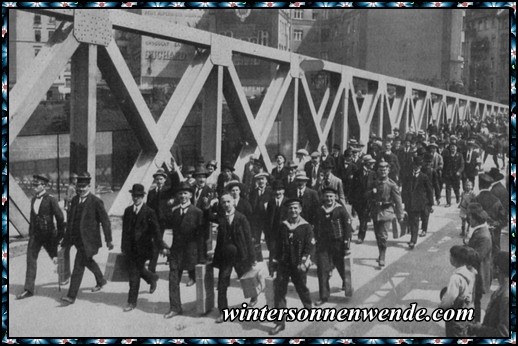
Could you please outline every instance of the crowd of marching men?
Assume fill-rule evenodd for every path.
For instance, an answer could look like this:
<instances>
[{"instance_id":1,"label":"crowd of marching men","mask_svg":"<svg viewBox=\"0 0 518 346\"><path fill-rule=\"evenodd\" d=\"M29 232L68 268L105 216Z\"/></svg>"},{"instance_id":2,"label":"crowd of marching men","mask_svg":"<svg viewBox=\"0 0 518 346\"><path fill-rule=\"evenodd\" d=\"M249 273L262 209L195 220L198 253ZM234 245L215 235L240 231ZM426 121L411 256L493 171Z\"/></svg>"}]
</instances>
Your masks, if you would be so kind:
<instances>
[{"instance_id":1,"label":"crowd of marching men","mask_svg":"<svg viewBox=\"0 0 518 346\"><path fill-rule=\"evenodd\" d=\"M488 293L493 273L493 261L500 252L500 234L508 219L508 193L498 166L498 154L495 159L496 167L480 174L484 122L462 122L454 131L431 124L427 131L409 132L401 137L397 128L383 140L373 134L366 146L351 138L343 154L339 145L333 145L331 153L325 145L310 154L306 149L297 150L295 160L289 162L281 152L275 156L275 168L268 174L260 158L251 157L240 178L230 163L223 163L220 174L216 174L218 162L212 161L180 170L173 160L153 175L154 183L149 192L140 184L134 184L130 192L134 203L124 211L121 248L129 267L129 293L125 313L136 308L141 277L149 284L151 294L157 289L156 265L160 253L168 257L170 310L163 317L171 318L181 314L180 283L184 270L189 274L188 286L195 285L195 265L208 263L219 269L217 302L219 311L228 308L227 291L233 269L240 278L254 268L258 261L263 261L263 243L268 253L268 268L274 280L275 308L285 308L288 282L292 281L305 308L325 304L330 296L329 278L335 267L341 276L346 297L352 294L351 283L343 260L349 256L353 233L352 218L359 218L357 245L364 241L368 224L372 220L379 253L377 260L380 269L386 265L387 238L395 220L407 223L410 236L408 247L410 251L427 232L429 218L434 206L441 204L442 188L446 190L445 207L452 207L452 189L462 224L462 236L466 245L477 252L476 260L471 266L473 293L468 300L476 309L476 317L480 322L480 302L483 294ZM62 299L65 304L74 304L86 266L95 276L97 285L91 291L100 291L107 282L93 257L102 245L100 225L108 248L113 249L110 222L102 201L90 191L90 175L85 173L73 177L65 207L67 214L66 222L55 198L46 193L47 177L34 175L25 286L18 299L30 298L34 293L37 257L42 245L54 260L59 248L67 253L72 245L77 251L68 292ZM319 300L313 303L306 282L307 270L316 263L319 285ZM210 251L211 228L216 223L218 232L215 250ZM173 230L172 246L167 246L163 240L165 229ZM284 329L284 321L279 321L269 334L274 335ZM466 260L457 251L452 255L461 268ZM472 192L478 175L479 194ZM258 303L254 295L247 306L252 307ZM451 300L451 289L444 296ZM225 322L221 314L216 323Z\"/></svg>"}]
</instances>

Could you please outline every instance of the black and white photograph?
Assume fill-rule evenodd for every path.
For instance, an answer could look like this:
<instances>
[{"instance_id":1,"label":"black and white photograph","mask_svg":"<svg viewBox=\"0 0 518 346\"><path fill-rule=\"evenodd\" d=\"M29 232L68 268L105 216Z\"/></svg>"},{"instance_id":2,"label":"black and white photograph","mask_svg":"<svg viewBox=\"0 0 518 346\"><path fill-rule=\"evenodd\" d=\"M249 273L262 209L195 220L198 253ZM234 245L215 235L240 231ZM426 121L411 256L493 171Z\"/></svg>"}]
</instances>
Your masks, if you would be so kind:
<instances>
[{"instance_id":1,"label":"black and white photograph","mask_svg":"<svg viewBox=\"0 0 518 346\"><path fill-rule=\"evenodd\" d=\"M12 8L8 10L8 248L7 337L13 339L40 338L290 338L297 342L304 338L343 339L344 343L351 338L437 339L510 338L510 183L509 147L510 111L510 24L513 8L210 8L136 8Z\"/></svg>"}]
</instances>

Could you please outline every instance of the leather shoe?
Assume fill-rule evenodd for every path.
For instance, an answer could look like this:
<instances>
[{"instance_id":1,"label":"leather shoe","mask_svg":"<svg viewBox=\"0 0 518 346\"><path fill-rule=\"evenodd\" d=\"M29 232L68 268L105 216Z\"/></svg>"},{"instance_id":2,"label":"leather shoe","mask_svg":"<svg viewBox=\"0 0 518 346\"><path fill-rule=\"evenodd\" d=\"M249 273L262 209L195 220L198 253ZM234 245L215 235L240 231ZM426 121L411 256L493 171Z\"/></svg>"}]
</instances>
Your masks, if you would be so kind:
<instances>
[{"instance_id":1,"label":"leather shoe","mask_svg":"<svg viewBox=\"0 0 518 346\"><path fill-rule=\"evenodd\" d=\"M31 291L26 290L16 296L16 299L19 300L31 297L33 296L33 293L29 292Z\"/></svg>"},{"instance_id":2,"label":"leather shoe","mask_svg":"<svg viewBox=\"0 0 518 346\"><path fill-rule=\"evenodd\" d=\"M274 328L269 331L269 335L275 335L284 330L285 328L285 326L283 325L276 325Z\"/></svg>"},{"instance_id":3,"label":"leather shoe","mask_svg":"<svg viewBox=\"0 0 518 346\"><path fill-rule=\"evenodd\" d=\"M255 298L251 298L249 304L248 302L248 307L252 308L253 307L257 304L258 300L257 297L253 297Z\"/></svg>"},{"instance_id":4,"label":"leather shoe","mask_svg":"<svg viewBox=\"0 0 518 346\"><path fill-rule=\"evenodd\" d=\"M193 286L195 283L196 282L192 279L190 279L188 283L185 285L188 287Z\"/></svg>"},{"instance_id":5,"label":"leather shoe","mask_svg":"<svg viewBox=\"0 0 518 346\"><path fill-rule=\"evenodd\" d=\"M215 323L219 324L225 322L223 316L224 315L220 315L215 321Z\"/></svg>"},{"instance_id":6,"label":"leather shoe","mask_svg":"<svg viewBox=\"0 0 518 346\"><path fill-rule=\"evenodd\" d=\"M60 285L63 286L67 285L69 283L69 279L66 280L62 282L60 282Z\"/></svg>"},{"instance_id":7,"label":"leather shoe","mask_svg":"<svg viewBox=\"0 0 518 346\"><path fill-rule=\"evenodd\" d=\"M327 301L326 299L321 299L323 300L319 300L315 302L315 306L320 306L328 302Z\"/></svg>"},{"instance_id":8,"label":"leather shoe","mask_svg":"<svg viewBox=\"0 0 518 346\"><path fill-rule=\"evenodd\" d=\"M100 291L103 287L104 286L108 283L107 282L104 278L103 281L99 286L99 284L97 285L93 288L92 288L91 292L94 293Z\"/></svg>"},{"instance_id":9,"label":"leather shoe","mask_svg":"<svg viewBox=\"0 0 518 346\"><path fill-rule=\"evenodd\" d=\"M129 303L125 305L123 309L123 312L127 312L131 311L136 308L136 305L134 304Z\"/></svg>"},{"instance_id":10,"label":"leather shoe","mask_svg":"<svg viewBox=\"0 0 518 346\"><path fill-rule=\"evenodd\" d=\"M182 314L182 312L179 312L173 311L172 310L170 311L164 315L164 318L169 319Z\"/></svg>"},{"instance_id":11,"label":"leather shoe","mask_svg":"<svg viewBox=\"0 0 518 346\"><path fill-rule=\"evenodd\" d=\"M380 267L384 267L385 265L385 261L380 259L378 262L379 262L379 265Z\"/></svg>"},{"instance_id":12,"label":"leather shoe","mask_svg":"<svg viewBox=\"0 0 518 346\"><path fill-rule=\"evenodd\" d=\"M63 296L61 299L62 301L67 303L68 304L74 304L75 300L76 299L67 296Z\"/></svg>"},{"instance_id":13,"label":"leather shoe","mask_svg":"<svg viewBox=\"0 0 518 346\"><path fill-rule=\"evenodd\" d=\"M150 289L149 293L151 294L154 293L157 287L157 280L154 280L150 285Z\"/></svg>"},{"instance_id":14,"label":"leather shoe","mask_svg":"<svg viewBox=\"0 0 518 346\"><path fill-rule=\"evenodd\" d=\"M423 231L420 233L420 237L425 237L427 233L428 232Z\"/></svg>"},{"instance_id":15,"label":"leather shoe","mask_svg":"<svg viewBox=\"0 0 518 346\"><path fill-rule=\"evenodd\" d=\"M445 205L446 208L451 207L451 203L450 205L449 203Z\"/></svg>"},{"instance_id":16,"label":"leather shoe","mask_svg":"<svg viewBox=\"0 0 518 346\"><path fill-rule=\"evenodd\" d=\"M357 242L357 244L361 244L365 241L362 239L358 239Z\"/></svg>"},{"instance_id":17,"label":"leather shoe","mask_svg":"<svg viewBox=\"0 0 518 346\"><path fill-rule=\"evenodd\" d=\"M414 249L415 245L415 243L411 242L409 244L409 248L412 249Z\"/></svg>"}]
</instances>

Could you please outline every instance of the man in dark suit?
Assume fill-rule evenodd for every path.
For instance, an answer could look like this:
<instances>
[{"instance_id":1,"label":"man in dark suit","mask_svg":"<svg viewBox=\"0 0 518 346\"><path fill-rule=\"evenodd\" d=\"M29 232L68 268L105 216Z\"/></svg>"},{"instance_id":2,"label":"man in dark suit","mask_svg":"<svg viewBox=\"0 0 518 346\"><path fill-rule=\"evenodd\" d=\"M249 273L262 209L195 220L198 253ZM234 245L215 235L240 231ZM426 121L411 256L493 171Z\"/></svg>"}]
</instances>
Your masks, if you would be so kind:
<instances>
[{"instance_id":1,"label":"man in dark suit","mask_svg":"<svg viewBox=\"0 0 518 346\"><path fill-rule=\"evenodd\" d=\"M150 286L150 293L153 293L157 288L158 275L145 268L145 262L153 256L162 246L162 237L160 233L160 228L154 211L143 202L145 194L144 186L140 184L134 184L132 190L130 190L134 204L125 209L122 222L122 232L121 249L127 260L129 272L129 291L127 303L123 309L124 313L132 310L136 307L141 278L145 280Z\"/></svg>"},{"instance_id":2,"label":"man in dark suit","mask_svg":"<svg viewBox=\"0 0 518 346\"><path fill-rule=\"evenodd\" d=\"M94 275L97 283L91 292L98 292L107 283L98 265L93 258L102 245L99 224L103 225L102 226L106 244L109 250L113 249L111 229L111 224L102 200L90 192L90 182L91 178L89 173L83 173L78 179L77 188L78 194L72 199L70 208L67 219L67 230L61 246L64 247L75 245L77 251L69 289L67 296L62 297L63 301L69 304L74 303L78 293L84 273L85 267L89 269Z\"/></svg>"},{"instance_id":3,"label":"man in dark suit","mask_svg":"<svg viewBox=\"0 0 518 346\"><path fill-rule=\"evenodd\" d=\"M316 212L320 205L320 202L318 194L316 191L306 186L309 179L303 171L297 173L296 177L297 185L296 195L292 198L298 198L302 201L301 212L301 217L303 218L313 226L316 219Z\"/></svg>"},{"instance_id":4,"label":"man in dark suit","mask_svg":"<svg viewBox=\"0 0 518 346\"><path fill-rule=\"evenodd\" d=\"M501 181L504 177L497 168L493 167L487 173L493 180L490 191L499 199L504 209L505 214L507 219L509 212L509 193L506 187L502 183Z\"/></svg>"},{"instance_id":5,"label":"man in dark suit","mask_svg":"<svg viewBox=\"0 0 518 346\"><path fill-rule=\"evenodd\" d=\"M275 157L277 165L272 171L271 176L273 181L278 180L282 181L288 174L289 172L289 168L285 165L286 161L286 157L282 154L278 153Z\"/></svg>"},{"instance_id":6,"label":"man in dark suit","mask_svg":"<svg viewBox=\"0 0 518 346\"><path fill-rule=\"evenodd\" d=\"M403 186L402 199L409 217L409 228L411 237L408 248L413 249L417 241L419 226L419 220L421 219L423 229L420 236L425 236L427 231L428 221L430 213L432 210L434 202L432 185L428 176L421 172L423 162L421 157L414 157L412 177L408 178L408 182Z\"/></svg>"},{"instance_id":7,"label":"man in dark suit","mask_svg":"<svg viewBox=\"0 0 518 346\"><path fill-rule=\"evenodd\" d=\"M376 174L373 169L376 162L370 155L365 155L362 159L362 163L361 168L357 170L353 177L351 185L351 194L350 201L354 210L357 213L359 221L359 230L357 242L359 244L363 243L366 235L368 222L370 218L370 212L369 193L376 181Z\"/></svg>"},{"instance_id":8,"label":"man in dark suit","mask_svg":"<svg viewBox=\"0 0 518 346\"><path fill-rule=\"evenodd\" d=\"M288 215L287 213L288 209L284 204L286 200L285 193L285 187L283 183L279 181L275 181L272 185L273 196L268 202L266 210L266 217L265 238L268 250L272 254L282 221L286 220Z\"/></svg>"},{"instance_id":9,"label":"man in dark suit","mask_svg":"<svg viewBox=\"0 0 518 346\"><path fill-rule=\"evenodd\" d=\"M309 178L308 187L312 187L318 185L316 184L320 181L321 165L321 160L320 162L321 154L316 151L311 154L311 160L306 163L304 167L304 171L305 171L307 177Z\"/></svg>"},{"instance_id":10,"label":"man in dark suit","mask_svg":"<svg viewBox=\"0 0 518 346\"><path fill-rule=\"evenodd\" d=\"M343 174L343 165L344 157L341 152L341 148L339 144L334 144L332 148L331 156L333 159L335 164L335 168L332 173L336 176L341 177Z\"/></svg>"},{"instance_id":11,"label":"man in dark suit","mask_svg":"<svg viewBox=\"0 0 518 346\"><path fill-rule=\"evenodd\" d=\"M162 169L158 169L156 173L153 175L155 187L149 191L147 198L147 206L154 210L158 221L160 233L160 238L162 241L166 226L166 216L169 203L173 196L172 196L170 188L166 187L165 184L167 177L167 173ZM149 262L148 268L152 273L156 273L156 267L159 255L159 250L155 248L155 252Z\"/></svg>"},{"instance_id":12,"label":"man in dark suit","mask_svg":"<svg viewBox=\"0 0 518 346\"><path fill-rule=\"evenodd\" d=\"M343 183L340 178L336 177L332 172L334 168L334 161L326 161L322 163L323 179L315 186L315 190L319 193L320 200L323 200L323 190L330 187L337 190L338 196L338 202L345 206L346 202L345 199L345 195L343 189Z\"/></svg>"},{"instance_id":13,"label":"man in dark suit","mask_svg":"<svg viewBox=\"0 0 518 346\"><path fill-rule=\"evenodd\" d=\"M249 219L250 225L255 246L255 259L260 262L263 260L261 249L261 238L265 227L266 213L266 208L267 202L271 199L272 193L271 187L267 186L267 181L269 174L265 172L261 172L254 176L255 183L256 187L251 192L249 201L252 208L252 214Z\"/></svg>"},{"instance_id":14,"label":"man in dark suit","mask_svg":"<svg viewBox=\"0 0 518 346\"><path fill-rule=\"evenodd\" d=\"M173 242L170 250L169 259L170 268L169 279L169 289L170 311L164 315L164 318L170 318L182 314L182 307L180 297L180 283L183 270L192 271L195 269L195 265L199 263L199 252L203 250L203 244L204 240L203 227L204 223L203 216L203 212L198 208L191 204L191 200L193 192L192 188L187 182L182 182L176 192L177 197L179 204L172 208L167 217L167 222L168 228L173 228Z\"/></svg>"},{"instance_id":15,"label":"man in dark suit","mask_svg":"<svg viewBox=\"0 0 518 346\"><path fill-rule=\"evenodd\" d=\"M289 196L296 192L297 184L295 179L298 165L291 161L288 161L287 165L286 165L289 170L289 172L282 182L285 187L286 195Z\"/></svg>"},{"instance_id":16,"label":"man in dark suit","mask_svg":"<svg viewBox=\"0 0 518 346\"><path fill-rule=\"evenodd\" d=\"M23 292L17 295L17 299L23 299L33 296L35 287L35 282L37 271L37 259L42 246L43 246L56 265L57 263L57 250L58 244L63 236L65 224L63 215L56 199L46 192L46 186L49 181L46 177L39 175L34 175L32 183L33 189L35 195L31 201L29 232L29 242L27 248L27 264L25 284ZM57 222L57 229L54 223L54 217Z\"/></svg>"},{"instance_id":17,"label":"man in dark suit","mask_svg":"<svg viewBox=\"0 0 518 346\"><path fill-rule=\"evenodd\" d=\"M191 203L199 209L203 209L204 205L214 199L215 195L215 191L206 184L209 173L203 166L198 166L195 171L193 175L197 183L194 186L194 191ZM212 242L210 239L210 232L211 228L209 220L204 220L203 232L205 240L204 245L203 251L199 252L200 257L199 259L202 264L206 262L205 256L209 248L207 247L212 246ZM195 272L189 272L190 278L194 283L195 279Z\"/></svg>"},{"instance_id":18,"label":"man in dark suit","mask_svg":"<svg viewBox=\"0 0 518 346\"><path fill-rule=\"evenodd\" d=\"M311 309L312 304L309 290L306 284L307 278L307 272L312 263L315 251L315 241L312 226L300 216L302 208L300 199L290 199L285 202L288 209L288 219L283 222L280 231L277 244L272 259L272 269L274 280L274 304L277 309L286 309L286 296L290 278L305 309ZM269 335L275 335L286 328L284 319L280 321L276 321L276 325L273 329L269 331Z\"/></svg>"},{"instance_id":19,"label":"man in dark suit","mask_svg":"<svg viewBox=\"0 0 518 346\"><path fill-rule=\"evenodd\" d=\"M223 213L218 216L215 220L218 224L218 231L217 242L214 254L213 266L219 269L218 288L218 308L221 313L215 323L220 323L224 322L223 315L223 310L228 308L227 291L230 284L230 280L232 269L235 269L239 278L251 269L256 265L254 245L251 234L250 226L248 221L244 215L236 210L234 206L235 199L227 193L220 197L220 202ZM251 298L249 305L251 308L257 304L257 296Z\"/></svg>"},{"instance_id":20,"label":"man in dark suit","mask_svg":"<svg viewBox=\"0 0 518 346\"><path fill-rule=\"evenodd\" d=\"M467 140L467 150L464 156L464 160L465 162L463 174L464 178L470 180L475 187L475 178L477 177L481 162L480 161L478 152L474 149L478 148L478 146L474 140Z\"/></svg>"},{"instance_id":21,"label":"man in dark suit","mask_svg":"<svg viewBox=\"0 0 518 346\"><path fill-rule=\"evenodd\" d=\"M447 202L446 207L451 207L451 193L452 187L455 194L457 203L461 202L460 201L460 181L464 168L464 160L461 154L457 150L457 145L454 141L450 143L449 150L447 154L443 155L444 163L443 177L446 185L446 198Z\"/></svg>"}]
</instances>

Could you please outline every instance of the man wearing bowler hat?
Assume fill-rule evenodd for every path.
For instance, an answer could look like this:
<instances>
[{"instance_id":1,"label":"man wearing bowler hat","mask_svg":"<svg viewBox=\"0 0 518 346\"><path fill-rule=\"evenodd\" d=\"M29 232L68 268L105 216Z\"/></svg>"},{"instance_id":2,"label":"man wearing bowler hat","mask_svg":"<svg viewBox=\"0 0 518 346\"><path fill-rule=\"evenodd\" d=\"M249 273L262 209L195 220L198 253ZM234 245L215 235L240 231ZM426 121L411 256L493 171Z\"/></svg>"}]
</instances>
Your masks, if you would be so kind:
<instances>
[{"instance_id":1,"label":"man wearing bowler hat","mask_svg":"<svg viewBox=\"0 0 518 346\"><path fill-rule=\"evenodd\" d=\"M123 309L124 313L132 310L136 307L141 278L145 280L150 286L150 293L153 293L157 288L158 275L145 268L145 262L153 257L162 246L162 238L157 218L153 209L148 206L144 202L145 191L143 185L139 184L134 184L132 190L129 191L132 196L133 204L125 209L122 222L122 232L121 249L127 260L129 273L129 291L127 303Z\"/></svg>"},{"instance_id":2,"label":"man wearing bowler hat","mask_svg":"<svg viewBox=\"0 0 518 346\"><path fill-rule=\"evenodd\" d=\"M277 244L274 249L271 268L274 278L274 304L276 309L284 309L287 307L286 302L286 296L290 278L293 283L305 309L311 309L312 304L311 299L310 292L306 284L307 278L307 272L312 263L315 251L315 241L312 226L300 216L302 209L301 200L296 197L285 202L288 209L288 219L282 223L280 230ZM285 329L285 320L275 321L276 325L268 334L275 335Z\"/></svg>"},{"instance_id":3,"label":"man wearing bowler hat","mask_svg":"<svg viewBox=\"0 0 518 346\"><path fill-rule=\"evenodd\" d=\"M107 283L98 265L93 258L97 253L102 244L99 223L102 227L106 244L109 250L113 249L111 228L111 224L102 200L90 192L90 183L91 179L90 174L86 172L78 177L77 188L78 194L72 199L70 208L67 219L67 230L61 245L64 247L75 245L77 251L70 283L68 294L61 299L68 304L74 303L78 293L84 273L85 267L89 269L94 274L96 281L96 285L91 292L98 292Z\"/></svg>"},{"instance_id":4,"label":"man wearing bowler hat","mask_svg":"<svg viewBox=\"0 0 518 346\"><path fill-rule=\"evenodd\" d=\"M169 292L170 308L169 312L164 315L164 318L170 318L182 314L182 306L180 298L180 283L183 271L194 271L195 265L199 263L199 252L203 251L204 235L204 220L202 210L191 204L191 200L193 193L193 188L186 182L182 182L176 191L177 199L179 203L167 214L167 222L168 228L173 228L173 242L169 254L170 273L169 274ZM195 283L188 282L191 286Z\"/></svg>"},{"instance_id":5,"label":"man wearing bowler hat","mask_svg":"<svg viewBox=\"0 0 518 346\"><path fill-rule=\"evenodd\" d=\"M173 197L170 188L166 187L165 184L167 177L167 173L162 169L158 169L156 173L153 176L155 186L149 192L147 198L147 206L154 210L158 221L160 232L160 238L162 241L166 226L166 216L169 202ZM155 252L150 260L148 267L149 271L155 274L159 253L159 249L155 248Z\"/></svg>"},{"instance_id":6,"label":"man wearing bowler hat","mask_svg":"<svg viewBox=\"0 0 518 346\"><path fill-rule=\"evenodd\" d=\"M42 247L44 247L52 260L57 264L57 252L58 244L64 233L64 218L56 198L50 195L46 191L46 186L49 181L46 177L34 174L32 184L34 196L31 200L30 220L29 229L29 242L27 248L27 263L25 284L23 292L17 295L17 299L23 299L33 296L35 288L35 282L37 271L37 258ZM57 227L54 223L54 218L56 219Z\"/></svg>"}]
</instances>

